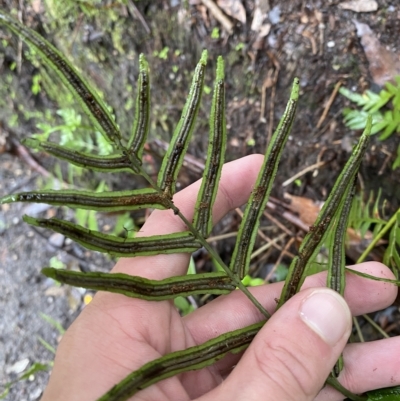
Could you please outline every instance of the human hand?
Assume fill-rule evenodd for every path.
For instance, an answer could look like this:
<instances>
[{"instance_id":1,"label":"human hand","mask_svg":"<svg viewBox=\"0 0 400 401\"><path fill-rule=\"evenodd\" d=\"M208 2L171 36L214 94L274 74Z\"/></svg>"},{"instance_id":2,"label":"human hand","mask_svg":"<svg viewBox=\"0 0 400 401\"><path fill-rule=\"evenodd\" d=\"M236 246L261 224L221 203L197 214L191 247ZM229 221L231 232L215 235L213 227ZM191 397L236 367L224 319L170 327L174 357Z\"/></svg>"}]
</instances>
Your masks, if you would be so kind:
<instances>
[{"instance_id":1,"label":"human hand","mask_svg":"<svg viewBox=\"0 0 400 401\"><path fill-rule=\"evenodd\" d=\"M364 344L345 345L351 330L351 314L358 315L382 309L390 305L396 297L397 289L391 284L369 280L348 273L345 297L349 307L339 295L325 288L326 274L320 273L307 279L301 291L276 312L258 334L246 352L239 355L229 355L212 366L198 371L189 372L164 380L137 393L132 400L244 400L324 400L343 400L343 396L331 388L322 388L328 375L343 349L345 367L339 378L340 382L352 392L359 393L375 388L400 384L397 356L400 351L400 340L395 338ZM225 332L237 329L262 320L261 314L239 290L220 297L182 319L171 301L152 302L129 298L118 294L99 292L67 331L58 347L53 371L42 401L94 401L130 373L148 362L168 353L200 344ZM245 203L249 197L263 159L256 154L225 165L214 210L215 223L229 211ZM189 255L173 254L120 259L112 272L121 272L153 279L161 279L186 273ZM157 211L152 213L138 235L147 236L185 230L181 220L170 211ZM192 216L199 186L197 182L174 196L174 203L189 220ZM282 288L281 282L250 289L259 301L272 313ZM393 278L392 272L382 264L371 262L358 265L352 268L380 277Z\"/></svg>"}]
</instances>

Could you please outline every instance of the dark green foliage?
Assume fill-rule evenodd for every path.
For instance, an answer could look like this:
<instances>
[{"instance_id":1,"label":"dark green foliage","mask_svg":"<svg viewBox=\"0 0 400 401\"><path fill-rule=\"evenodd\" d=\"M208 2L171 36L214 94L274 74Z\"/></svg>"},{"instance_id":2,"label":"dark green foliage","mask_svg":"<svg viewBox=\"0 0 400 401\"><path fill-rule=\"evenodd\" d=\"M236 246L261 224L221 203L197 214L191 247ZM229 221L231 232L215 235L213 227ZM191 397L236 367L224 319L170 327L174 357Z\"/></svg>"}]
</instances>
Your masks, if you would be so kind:
<instances>
[{"instance_id":1,"label":"dark green foliage","mask_svg":"<svg viewBox=\"0 0 400 401\"><path fill-rule=\"evenodd\" d=\"M239 288L268 319L270 315L240 281L248 269L260 217L267 202L285 144L294 120L299 91L299 81L295 78L287 108L271 140L259 175L244 215L230 269L205 240L212 227L212 211L224 159L223 155L226 138L223 60L219 58L210 117L210 144L203 183L198 196L193 224L184 217L172 201L176 186L177 177L194 128L203 90L207 54L205 50L195 70L189 94L158 176L157 183L153 181L142 165L142 153L149 125L149 79L147 62L141 57L135 120L131 137L126 141L113 117L102 100L58 50L45 41L42 37L0 11L0 23L5 25L41 54L43 61L71 91L75 99L80 102L98 130L112 143L113 151L104 157L84 153L45 141L27 141L26 143L83 167L110 173L126 169L145 178L150 188L120 192L100 192L95 194L75 191L41 191L12 195L0 199L0 204L21 201L39 202L98 210L124 210L146 207L171 209L186 225L187 231L162 235L125 239L91 230L65 220L24 218L28 223L60 232L88 248L119 256L153 255L163 253L191 252L203 246L225 272L200 275L174 277L157 281L117 274L91 273L87 274L49 268L42 270L45 275L72 285L124 294L128 296L158 301L197 293L224 294ZM200 369L213 363L229 353L236 353L247 347L265 321L224 334L198 346L169 354L150 362L131 374L100 398L101 401L125 400L142 389L165 378L190 370ZM315 224L301 246L300 253L290 269L280 301L280 305L298 291L308 266L333 222L343 231L344 223L338 219L338 210L350 207L349 194L368 143L371 123L369 119L365 132L337 181ZM343 389L348 397L360 398ZM333 378L330 383L340 389Z\"/></svg>"}]
</instances>

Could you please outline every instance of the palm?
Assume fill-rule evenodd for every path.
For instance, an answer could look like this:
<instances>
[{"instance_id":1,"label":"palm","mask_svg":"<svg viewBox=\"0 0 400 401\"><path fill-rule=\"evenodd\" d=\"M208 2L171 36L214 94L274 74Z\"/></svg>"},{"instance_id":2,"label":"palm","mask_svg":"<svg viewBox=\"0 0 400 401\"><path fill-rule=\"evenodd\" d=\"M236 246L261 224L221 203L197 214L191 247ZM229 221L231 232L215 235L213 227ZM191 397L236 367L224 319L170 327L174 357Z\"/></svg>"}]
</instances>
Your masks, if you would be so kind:
<instances>
[{"instance_id":1,"label":"palm","mask_svg":"<svg viewBox=\"0 0 400 401\"><path fill-rule=\"evenodd\" d=\"M75 401L96 399L134 370L146 363L168 353L202 343L225 332L237 329L261 320L262 316L241 292L235 291L229 295L220 297L184 318L180 317L172 301L152 302L129 298L122 295L100 292L86 308L65 335L57 353L54 372L42 401L52 400ZM141 391L132 399L139 400L188 400L206 394L220 383L238 361L239 355L230 355L209 368L176 376ZM246 202L263 157L251 156L224 166L219 192L214 209L215 221L219 219L229 210ZM395 294L394 286L363 279L350 274L346 291L346 298L355 316L383 308L391 303ZM184 254L175 254L119 260L113 272L121 272L153 279L160 279L186 273L189 257ZM156 211L150 217L138 235L164 234L185 229L181 221L169 211ZM282 286L278 283L252 289L254 294L267 309L272 312L279 297ZM199 183L195 183L174 198L174 202L190 220L192 216ZM368 363L359 363L354 374L362 392L367 388ZM387 277L391 274L379 264L369 264L359 268L368 273ZM325 286L326 276L322 273L311 277L305 283L306 287ZM354 357L370 354L368 350L359 348ZM254 354L255 345L248 350L248 354Z\"/></svg>"}]
</instances>

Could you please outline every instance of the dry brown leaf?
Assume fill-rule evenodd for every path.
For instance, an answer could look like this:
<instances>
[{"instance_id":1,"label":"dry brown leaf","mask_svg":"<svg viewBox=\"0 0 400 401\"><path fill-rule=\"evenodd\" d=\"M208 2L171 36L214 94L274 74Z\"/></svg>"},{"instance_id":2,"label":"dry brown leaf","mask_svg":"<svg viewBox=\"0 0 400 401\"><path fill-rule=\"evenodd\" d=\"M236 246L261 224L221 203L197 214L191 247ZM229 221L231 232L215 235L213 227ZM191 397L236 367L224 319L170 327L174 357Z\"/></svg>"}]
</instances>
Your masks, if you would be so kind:
<instances>
[{"instance_id":1,"label":"dry brown leaf","mask_svg":"<svg viewBox=\"0 0 400 401\"><path fill-rule=\"evenodd\" d=\"M377 1L373 0L353 0L351 1L346 1L342 3L339 4L339 8L345 9L360 13L361 12L372 12L378 10L378 5Z\"/></svg>"},{"instance_id":2,"label":"dry brown leaf","mask_svg":"<svg viewBox=\"0 0 400 401\"><path fill-rule=\"evenodd\" d=\"M246 12L241 0L217 0L217 3L220 8L228 15L237 20L243 24L247 23L246 22Z\"/></svg>"},{"instance_id":3,"label":"dry brown leaf","mask_svg":"<svg viewBox=\"0 0 400 401\"><path fill-rule=\"evenodd\" d=\"M361 23L356 20L353 20L357 30L357 35L361 38L360 40L369 63L369 68L373 81L382 87L387 81L393 80L396 75L400 75L400 61L395 55L384 47L367 24Z\"/></svg>"},{"instance_id":4,"label":"dry brown leaf","mask_svg":"<svg viewBox=\"0 0 400 401\"><path fill-rule=\"evenodd\" d=\"M267 24L269 23L262 25L260 29L259 28L258 37L261 38L262 38L268 35L271 29L271 24Z\"/></svg>"},{"instance_id":5,"label":"dry brown leaf","mask_svg":"<svg viewBox=\"0 0 400 401\"><path fill-rule=\"evenodd\" d=\"M259 31L262 25L263 21L266 16L267 15L263 13L261 9L257 7L254 11L253 18L251 26L251 30L255 31Z\"/></svg>"},{"instance_id":6,"label":"dry brown leaf","mask_svg":"<svg viewBox=\"0 0 400 401\"><path fill-rule=\"evenodd\" d=\"M288 206L291 211L298 214L300 218L306 225L311 226L313 225L315 221L322 206L321 202L316 202L309 198L291 195L292 194L285 193L284 196L285 198L290 200L292 202Z\"/></svg>"},{"instance_id":7,"label":"dry brown leaf","mask_svg":"<svg viewBox=\"0 0 400 401\"><path fill-rule=\"evenodd\" d=\"M46 296L61 297L65 296L66 291L66 287L52 286L53 287L49 287L45 292L45 294Z\"/></svg>"},{"instance_id":8,"label":"dry brown leaf","mask_svg":"<svg viewBox=\"0 0 400 401\"><path fill-rule=\"evenodd\" d=\"M229 34L232 34L233 30L233 24L228 18L221 10L213 0L201 0L202 2L208 9L215 18L224 28Z\"/></svg>"}]
</instances>

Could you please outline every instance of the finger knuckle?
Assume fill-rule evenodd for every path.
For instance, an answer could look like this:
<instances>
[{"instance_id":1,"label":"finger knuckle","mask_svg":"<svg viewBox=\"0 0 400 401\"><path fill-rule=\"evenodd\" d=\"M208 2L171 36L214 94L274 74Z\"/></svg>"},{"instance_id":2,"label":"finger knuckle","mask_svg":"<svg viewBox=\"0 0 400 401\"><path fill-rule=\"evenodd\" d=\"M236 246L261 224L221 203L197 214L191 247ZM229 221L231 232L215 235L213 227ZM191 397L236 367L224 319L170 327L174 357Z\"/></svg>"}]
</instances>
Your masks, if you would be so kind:
<instances>
[{"instance_id":1,"label":"finger knuckle","mask_svg":"<svg viewBox=\"0 0 400 401\"><path fill-rule=\"evenodd\" d=\"M311 399L315 396L312 383L315 381L315 377L305 362L307 357L306 355L302 355L294 348L292 344L290 346L282 341L265 342L263 349L256 353L256 363L263 374L280 389L286 395L288 400L293 399L293 395L296 394L296 399L306 400Z\"/></svg>"}]
</instances>

